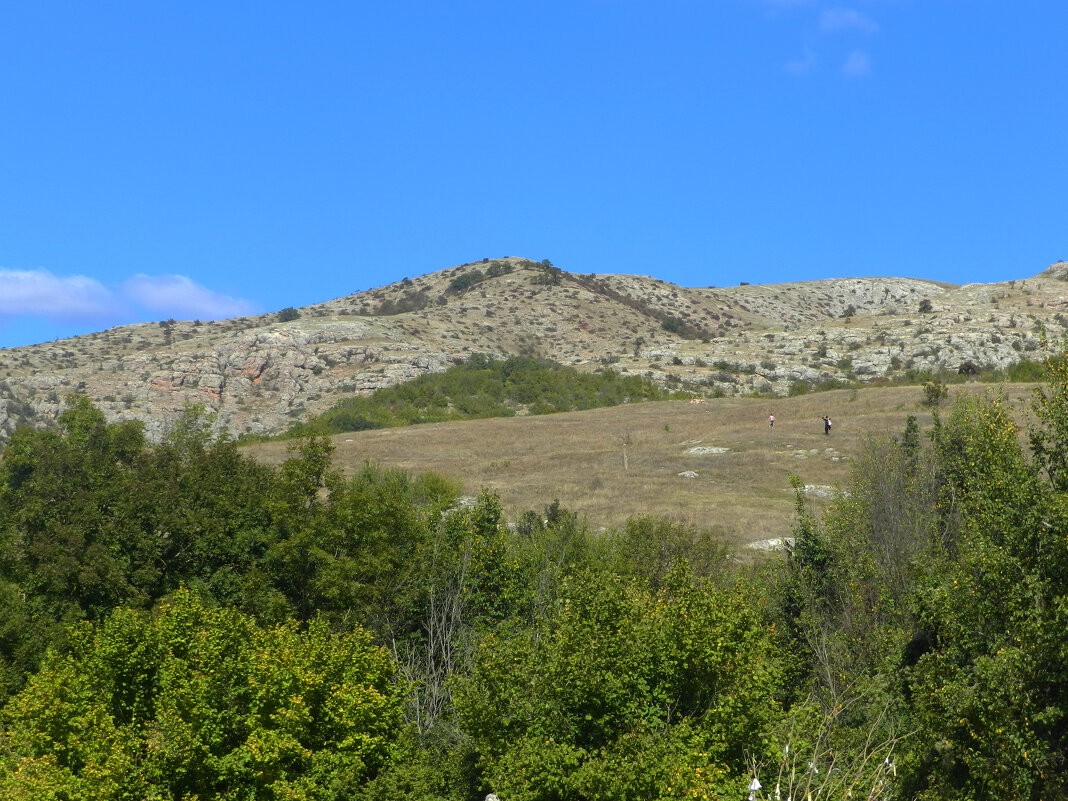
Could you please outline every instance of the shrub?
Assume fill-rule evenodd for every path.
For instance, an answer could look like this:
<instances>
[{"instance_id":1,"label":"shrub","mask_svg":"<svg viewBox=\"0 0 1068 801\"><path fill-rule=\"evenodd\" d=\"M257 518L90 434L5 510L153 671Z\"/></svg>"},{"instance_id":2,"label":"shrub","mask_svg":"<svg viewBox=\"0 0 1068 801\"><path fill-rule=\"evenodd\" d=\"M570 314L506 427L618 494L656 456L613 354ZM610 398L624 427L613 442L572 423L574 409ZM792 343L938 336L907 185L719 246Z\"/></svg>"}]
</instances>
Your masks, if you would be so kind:
<instances>
[{"instance_id":1,"label":"shrub","mask_svg":"<svg viewBox=\"0 0 1068 801\"><path fill-rule=\"evenodd\" d=\"M277 318L279 322L289 322L297 319L301 316L299 311L292 307L287 307L277 312Z\"/></svg>"},{"instance_id":2,"label":"shrub","mask_svg":"<svg viewBox=\"0 0 1068 801\"><path fill-rule=\"evenodd\" d=\"M1045 368L1043 364L1029 359L1024 359L1006 369L1006 378L1011 382L1035 382L1043 380L1045 376Z\"/></svg>"},{"instance_id":3,"label":"shrub","mask_svg":"<svg viewBox=\"0 0 1068 801\"><path fill-rule=\"evenodd\" d=\"M943 382L936 380L932 380L923 384L923 397L921 402L924 406L935 407L948 397L948 392L947 388Z\"/></svg>"},{"instance_id":4,"label":"shrub","mask_svg":"<svg viewBox=\"0 0 1068 801\"><path fill-rule=\"evenodd\" d=\"M450 282L449 287L453 292L460 293L485 280L485 276L479 268L463 273L455 278Z\"/></svg>"}]
</instances>

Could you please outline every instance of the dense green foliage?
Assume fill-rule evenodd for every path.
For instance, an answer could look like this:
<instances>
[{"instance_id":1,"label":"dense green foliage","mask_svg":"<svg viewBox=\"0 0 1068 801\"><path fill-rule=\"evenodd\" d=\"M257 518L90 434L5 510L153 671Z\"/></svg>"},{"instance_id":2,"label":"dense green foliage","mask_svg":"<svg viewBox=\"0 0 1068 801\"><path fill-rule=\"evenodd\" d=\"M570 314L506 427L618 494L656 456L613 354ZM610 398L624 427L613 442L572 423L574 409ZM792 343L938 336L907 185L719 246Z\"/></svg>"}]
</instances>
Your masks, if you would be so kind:
<instances>
[{"instance_id":1,"label":"dense green foliage","mask_svg":"<svg viewBox=\"0 0 1068 801\"><path fill-rule=\"evenodd\" d=\"M297 425L286 436L295 436L313 432L333 434L360 430L422 423L513 416L519 408L535 414L583 410L646 400L658 400L676 396L659 389L653 382L638 376L622 376L609 370L590 374L546 360L526 357L514 357L503 361L477 355L441 373L428 374L402 384L377 390L370 395L347 398L310 422Z\"/></svg>"},{"instance_id":2,"label":"dense green foliage","mask_svg":"<svg viewBox=\"0 0 1068 801\"><path fill-rule=\"evenodd\" d=\"M162 444L150 447L136 423L109 424L85 398L70 398L57 431L19 430L0 464L0 797L72 799L379 799L474 801L494 790L504 799L547 801L706 798L856 798L936 801L1068 798L1068 370L1063 359L1050 361L1025 438L998 397L959 396L924 433L912 417L897 437L873 438L854 465L849 485L820 517L811 512L796 476L798 518L787 558L743 566L711 533L668 520L639 519L597 536L557 502L508 522L492 493L460 504L451 480L366 467L347 481L331 470L328 440L304 438L279 468L259 466L226 440L214 440L203 414L191 409ZM488 381L498 366L488 362L463 380Z\"/></svg>"},{"instance_id":3,"label":"dense green foliage","mask_svg":"<svg viewBox=\"0 0 1068 801\"><path fill-rule=\"evenodd\" d=\"M780 605L789 622L789 642L826 697L833 701L875 686L880 704L855 717L862 727L892 723L898 732L910 731L895 763L900 797L931 799L1060 798L1068 795L1068 636L1068 501L1060 467L1068 450L1068 373L1059 359L1049 366L1050 386L1036 393L1032 461L1026 456L1017 427L999 398L959 397L944 420L939 418L925 443L912 420L897 442L872 442L849 487L820 522L803 513L791 557L789 580L780 587Z\"/></svg>"},{"instance_id":4,"label":"dense green foliage","mask_svg":"<svg viewBox=\"0 0 1068 801\"><path fill-rule=\"evenodd\" d=\"M287 307L277 312L277 320L280 322L289 322L300 318L300 312L296 309L292 307Z\"/></svg>"},{"instance_id":5,"label":"dense green foliage","mask_svg":"<svg viewBox=\"0 0 1068 801\"><path fill-rule=\"evenodd\" d=\"M517 799L592 798L611 799L678 797L690 791L737 796L749 782L743 771L748 753L765 753L779 711L775 698L780 683L768 629L741 599L697 583L683 570L672 574L658 593L623 582L580 575L565 583L560 604L541 628L505 629L482 640L470 676L458 683L460 722L473 738L486 779L506 797Z\"/></svg>"},{"instance_id":6,"label":"dense green foliage","mask_svg":"<svg viewBox=\"0 0 1068 801\"><path fill-rule=\"evenodd\" d=\"M263 629L241 612L208 607L188 591L181 591L154 616L121 608L96 629L87 625L74 628L68 653L54 656L4 710L10 730L0 783L1 797L115 799L160 797L181 798L294 799L346 798L388 759L402 721L403 696L388 651L372 646L366 633L332 636L320 617L302 632L294 622Z\"/></svg>"}]
</instances>

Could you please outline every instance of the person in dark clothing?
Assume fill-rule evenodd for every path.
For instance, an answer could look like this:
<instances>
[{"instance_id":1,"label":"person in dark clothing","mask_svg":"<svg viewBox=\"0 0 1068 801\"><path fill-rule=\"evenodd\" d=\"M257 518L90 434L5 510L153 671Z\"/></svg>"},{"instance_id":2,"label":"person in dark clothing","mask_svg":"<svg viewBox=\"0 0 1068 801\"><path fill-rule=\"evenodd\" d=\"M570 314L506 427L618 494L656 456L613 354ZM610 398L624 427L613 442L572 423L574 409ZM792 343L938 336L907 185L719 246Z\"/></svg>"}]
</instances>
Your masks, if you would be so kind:
<instances>
[{"instance_id":1,"label":"person in dark clothing","mask_svg":"<svg viewBox=\"0 0 1068 801\"><path fill-rule=\"evenodd\" d=\"M824 425L825 435L829 435L832 426L832 422L829 416L825 416L821 419L823 419Z\"/></svg>"}]
</instances>

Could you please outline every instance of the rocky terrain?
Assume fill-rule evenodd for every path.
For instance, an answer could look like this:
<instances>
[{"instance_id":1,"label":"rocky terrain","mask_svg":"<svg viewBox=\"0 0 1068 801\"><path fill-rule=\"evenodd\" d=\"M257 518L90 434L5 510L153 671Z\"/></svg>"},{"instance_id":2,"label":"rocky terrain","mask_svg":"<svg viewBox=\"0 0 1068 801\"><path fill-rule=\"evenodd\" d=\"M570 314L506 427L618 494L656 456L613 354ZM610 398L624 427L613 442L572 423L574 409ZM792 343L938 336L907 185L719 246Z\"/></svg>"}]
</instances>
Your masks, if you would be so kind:
<instances>
[{"instance_id":1,"label":"rocky terrain","mask_svg":"<svg viewBox=\"0 0 1068 801\"><path fill-rule=\"evenodd\" d=\"M952 371L1007 367L1025 357L1039 358L1044 338L1059 343L1068 331L1068 262L1058 262L1034 277L994 284L953 285L906 278L848 278L772 285L690 288L643 276L575 274L525 259L507 258L463 265L296 310L213 322L173 321L125 326L94 334L27 347L0 349L0 441L19 424L49 425L70 393L87 393L111 420L142 419L150 438L158 439L188 404L203 404L232 435L271 434L329 407L346 394L364 393L446 367L472 354L544 356L583 369L645 374L664 384L702 396L738 395L754 392L786 394L800 382L810 385L836 380L869 381L913 370Z\"/></svg>"}]
</instances>

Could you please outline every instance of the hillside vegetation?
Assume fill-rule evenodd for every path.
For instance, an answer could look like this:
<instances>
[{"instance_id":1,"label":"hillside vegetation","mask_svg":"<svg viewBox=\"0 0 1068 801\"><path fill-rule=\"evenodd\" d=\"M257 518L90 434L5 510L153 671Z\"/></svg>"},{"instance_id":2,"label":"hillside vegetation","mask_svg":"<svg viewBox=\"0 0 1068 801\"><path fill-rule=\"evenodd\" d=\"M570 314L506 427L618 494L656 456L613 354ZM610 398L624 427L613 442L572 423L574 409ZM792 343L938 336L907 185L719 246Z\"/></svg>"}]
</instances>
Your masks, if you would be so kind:
<instances>
[{"instance_id":1,"label":"hillside vegetation","mask_svg":"<svg viewBox=\"0 0 1068 801\"><path fill-rule=\"evenodd\" d=\"M672 395L641 376L622 377L610 370L590 374L543 359L520 356L498 361L477 353L464 362L439 373L425 375L392 387L377 390L367 396L356 396L340 401L327 411L288 430L288 437L309 433L330 434L415 424L515 416L518 412L535 415L597 408L647 400L661 400Z\"/></svg>"},{"instance_id":2,"label":"hillside vegetation","mask_svg":"<svg viewBox=\"0 0 1068 801\"><path fill-rule=\"evenodd\" d=\"M949 406L958 395L1000 391L1017 419L1025 423L1032 385L971 382L943 385L948 396L931 405L923 385L878 386L834 390L787 397L718 398L695 404L684 400L656 401L548 415L507 417L353 432L332 436L334 466L347 476L355 475L368 463L415 473L434 472L458 477L465 495L474 498L485 488L497 493L506 515L515 516L555 498L596 530L622 527L630 516L655 515L710 529L740 550L751 544L789 536L794 513L790 474L802 475L811 501L822 506L847 479L849 470L870 438L900 435L910 414L928 428L935 410ZM245 445L242 451L267 464L276 466L289 457L286 441L264 442ZM831 436L823 435L823 415L835 421ZM768 414L776 415L775 428L768 428Z\"/></svg>"},{"instance_id":3,"label":"hillside vegetation","mask_svg":"<svg viewBox=\"0 0 1068 801\"><path fill-rule=\"evenodd\" d=\"M1068 792L1068 366L1054 360L1024 419L996 394L960 392L924 421L906 408L902 426L858 440L839 492L822 511L812 506L804 478L792 476L793 544L781 558L741 561L711 527L653 516L633 517L596 535L568 506L550 499L510 516L493 491L461 504L456 479L366 465L346 476L334 470L329 439L303 438L278 465L256 462L191 409L157 446L149 444L137 422L111 423L84 397L70 399L55 431L16 430L0 464L0 798L201 798L465 801L491 793L526 801L573 799L782 798L955 799L1064 798ZM361 432L360 437L504 423L561 423L569 417L654 410L662 403L578 413Z\"/></svg>"},{"instance_id":4,"label":"hillside vegetation","mask_svg":"<svg viewBox=\"0 0 1068 801\"><path fill-rule=\"evenodd\" d=\"M150 441L159 442L188 404L202 404L214 414L215 430L235 436L274 436L333 408L338 402L442 371L479 353L501 361L518 356L547 358L585 373L610 370L623 378L642 377L666 389L710 398L765 394L781 397L806 390L944 374L1005 371L1023 359L1039 357L1045 340L1058 341L1068 330L1064 297L1068 263L1060 262L1031 277L991 284L957 286L903 277L844 278L773 285L740 284L728 287L683 287L644 275L588 274L522 258L502 258L455 266L297 309L219 321L160 320L39 345L0 350L0 441L22 424L53 426L68 393L87 394L111 422L141 420Z\"/></svg>"}]
</instances>

